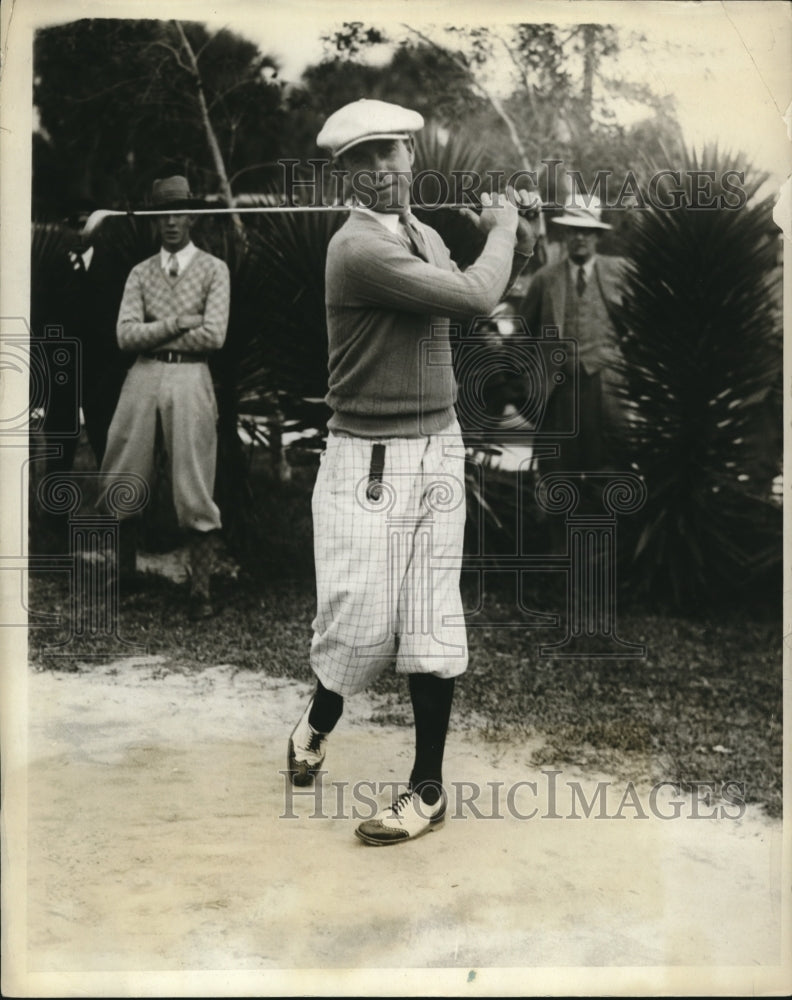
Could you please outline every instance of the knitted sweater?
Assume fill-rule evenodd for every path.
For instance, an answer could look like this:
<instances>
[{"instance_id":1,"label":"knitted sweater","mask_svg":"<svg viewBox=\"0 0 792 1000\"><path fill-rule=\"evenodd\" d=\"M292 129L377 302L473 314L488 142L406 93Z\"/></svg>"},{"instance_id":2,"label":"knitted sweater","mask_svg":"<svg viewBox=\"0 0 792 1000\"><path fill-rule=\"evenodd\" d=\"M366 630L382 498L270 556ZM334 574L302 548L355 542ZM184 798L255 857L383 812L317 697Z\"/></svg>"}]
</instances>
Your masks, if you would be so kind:
<instances>
[{"instance_id":1,"label":"knitted sweater","mask_svg":"<svg viewBox=\"0 0 792 1000\"><path fill-rule=\"evenodd\" d=\"M223 345L226 334L230 302L230 279L225 262L199 249L184 270L174 279L165 274L161 267L159 254L146 259L132 269L126 283L118 317L117 330L118 343L122 350L139 352L164 348L189 353L201 353L217 350ZM203 316L203 325L179 335L178 316L197 313Z\"/></svg>"},{"instance_id":2,"label":"knitted sweater","mask_svg":"<svg viewBox=\"0 0 792 1000\"><path fill-rule=\"evenodd\" d=\"M427 245L429 263L414 254L405 237L391 232L368 213L354 211L329 244L326 268L326 296L329 345L329 390L325 400L334 412L327 426L333 431L366 437L414 437L441 431L453 421L456 390L449 336L449 318L463 321L463 335L472 317L490 315L509 283L515 236L502 228L491 230L479 259L464 272L459 270L437 232L418 223Z\"/></svg>"}]
</instances>

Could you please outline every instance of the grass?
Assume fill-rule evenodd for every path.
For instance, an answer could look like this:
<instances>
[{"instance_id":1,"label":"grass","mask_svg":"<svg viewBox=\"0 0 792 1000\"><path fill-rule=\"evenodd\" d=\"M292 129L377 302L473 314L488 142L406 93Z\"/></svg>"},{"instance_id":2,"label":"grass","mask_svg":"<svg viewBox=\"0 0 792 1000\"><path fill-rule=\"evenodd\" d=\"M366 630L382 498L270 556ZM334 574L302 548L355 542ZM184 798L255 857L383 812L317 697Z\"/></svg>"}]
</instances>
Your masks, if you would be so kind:
<instances>
[{"instance_id":1,"label":"grass","mask_svg":"<svg viewBox=\"0 0 792 1000\"><path fill-rule=\"evenodd\" d=\"M565 659L540 656L539 644L558 638L558 631L503 627L511 612L505 597L489 594L469 630L470 668L457 685L453 726L475 726L491 741L505 743L539 737L543 744L532 760L536 766L567 765L639 779L713 783L716 791L728 780L744 783L746 801L762 804L770 816L780 816L782 803L781 638L776 623L728 620L694 621L633 612L621 615L618 627L623 637L646 644L647 657L633 660ZM216 663L310 682L309 650L314 601L313 581L296 578L262 584L243 572L236 580L219 580L221 612L214 618L194 625L186 620L186 588L155 576L145 590L124 600L121 621L122 636L165 658L164 669L197 670ZM90 669L92 642L87 637L73 640L69 657L53 656L46 647L59 630L31 629L31 660L40 669ZM31 577L30 608L64 613L63 636L69 617L66 579L54 574ZM386 671L371 690L385 697L386 707L376 718L383 722L410 724L405 678Z\"/></svg>"}]
</instances>

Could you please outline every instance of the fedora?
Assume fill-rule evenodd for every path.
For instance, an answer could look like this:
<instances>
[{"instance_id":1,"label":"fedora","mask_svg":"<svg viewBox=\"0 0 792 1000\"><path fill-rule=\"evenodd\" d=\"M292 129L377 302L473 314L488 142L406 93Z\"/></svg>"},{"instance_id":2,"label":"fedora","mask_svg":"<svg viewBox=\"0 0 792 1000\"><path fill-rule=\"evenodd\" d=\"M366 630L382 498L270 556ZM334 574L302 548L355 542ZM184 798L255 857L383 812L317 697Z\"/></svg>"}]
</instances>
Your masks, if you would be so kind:
<instances>
[{"instance_id":1,"label":"fedora","mask_svg":"<svg viewBox=\"0 0 792 1000\"><path fill-rule=\"evenodd\" d=\"M197 207L197 201L193 198L187 179L179 174L170 177L154 180L152 187L151 206L160 209L165 208L184 209Z\"/></svg>"},{"instance_id":2,"label":"fedora","mask_svg":"<svg viewBox=\"0 0 792 1000\"><path fill-rule=\"evenodd\" d=\"M593 228L605 230L611 230L612 226L601 221L602 208L599 199L592 195L584 198L580 196L576 197L573 195L568 198L564 206L564 214L551 220L554 224L578 228Z\"/></svg>"}]
</instances>

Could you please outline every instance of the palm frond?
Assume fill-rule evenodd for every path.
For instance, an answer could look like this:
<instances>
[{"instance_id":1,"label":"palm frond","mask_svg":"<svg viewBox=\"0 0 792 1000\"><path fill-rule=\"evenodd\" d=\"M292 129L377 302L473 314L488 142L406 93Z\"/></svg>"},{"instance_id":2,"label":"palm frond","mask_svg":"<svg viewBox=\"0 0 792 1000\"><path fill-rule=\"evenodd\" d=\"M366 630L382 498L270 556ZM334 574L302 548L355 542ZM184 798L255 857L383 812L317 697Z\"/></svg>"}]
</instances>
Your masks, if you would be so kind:
<instances>
[{"instance_id":1,"label":"palm frond","mask_svg":"<svg viewBox=\"0 0 792 1000\"><path fill-rule=\"evenodd\" d=\"M650 498L638 521L633 552L634 572L646 588L670 590L678 604L750 579L773 563L772 550L780 558L780 514L768 501L772 480L780 468L780 426L773 428L773 398L781 375L782 341L771 286L777 280L775 236L770 201L755 199L765 176L746 170L746 204L740 208L721 182L727 171L740 169L737 160L712 148L680 165L690 201L693 171L709 170L714 177L712 196L726 198L719 208L646 209L639 214L631 235L623 317L626 330L621 338L625 399L630 401L632 420L625 460L645 478Z\"/></svg>"}]
</instances>

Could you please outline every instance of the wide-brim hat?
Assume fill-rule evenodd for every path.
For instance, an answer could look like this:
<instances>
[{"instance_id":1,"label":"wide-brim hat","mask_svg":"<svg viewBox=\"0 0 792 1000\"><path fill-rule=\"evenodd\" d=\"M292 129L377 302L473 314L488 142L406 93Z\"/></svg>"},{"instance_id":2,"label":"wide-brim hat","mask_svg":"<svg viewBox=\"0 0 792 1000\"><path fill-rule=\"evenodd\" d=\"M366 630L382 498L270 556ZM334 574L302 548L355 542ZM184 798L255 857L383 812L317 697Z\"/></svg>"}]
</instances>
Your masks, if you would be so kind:
<instances>
[{"instance_id":1,"label":"wide-brim hat","mask_svg":"<svg viewBox=\"0 0 792 1000\"><path fill-rule=\"evenodd\" d=\"M166 178L154 180L152 187L150 203L152 208L161 209L186 209L199 207L199 200L193 197L187 179L179 174Z\"/></svg>"},{"instance_id":2,"label":"wide-brim hat","mask_svg":"<svg viewBox=\"0 0 792 1000\"><path fill-rule=\"evenodd\" d=\"M564 206L564 215L550 219L555 224L569 227L605 230L611 230L612 226L601 221L602 208L599 199L592 195L587 198L573 196L568 198Z\"/></svg>"},{"instance_id":3,"label":"wide-brim hat","mask_svg":"<svg viewBox=\"0 0 792 1000\"><path fill-rule=\"evenodd\" d=\"M330 150L333 157L338 157L360 143L382 139L406 139L425 125L421 113L391 103L370 99L361 99L344 106L329 116L317 138L317 145Z\"/></svg>"}]
</instances>

